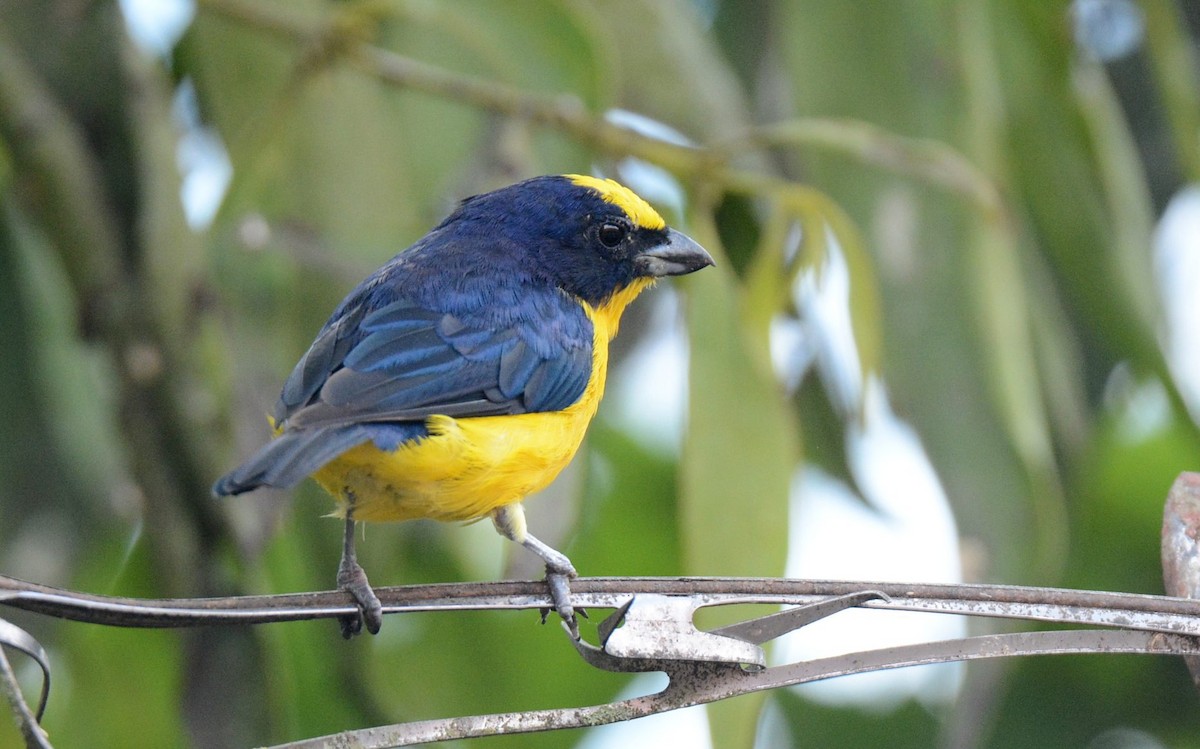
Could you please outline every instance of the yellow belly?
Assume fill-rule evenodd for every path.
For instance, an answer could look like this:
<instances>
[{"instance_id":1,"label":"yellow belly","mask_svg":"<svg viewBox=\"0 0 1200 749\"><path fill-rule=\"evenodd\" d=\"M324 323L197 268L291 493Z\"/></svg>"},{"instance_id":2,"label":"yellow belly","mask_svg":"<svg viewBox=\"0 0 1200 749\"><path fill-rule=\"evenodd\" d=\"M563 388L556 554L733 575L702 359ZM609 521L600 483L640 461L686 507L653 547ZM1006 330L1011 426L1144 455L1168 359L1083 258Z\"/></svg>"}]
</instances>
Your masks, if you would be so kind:
<instances>
[{"instance_id":1,"label":"yellow belly","mask_svg":"<svg viewBox=\"0 0 1200 749\"><path fill-rule=\"evenodd\" d=\"M652 282L641 278L597 308L583 305L593 324L593 350L592 373L582 397L574 404L559 412L454 419L440 414L427 419L428 438L385 452L369 442L351 449L312 475L339 503L336 515L344 515L352 496L356 521L397 521L420 518L459 521L481 518L497 508L517 502L550 484L577 452L603 393L606 378L609 340L616 335L622 310Z\"/></svg>"},{"instance_id":2,"label":"yellow belly","mask_svg":"<svg viewBox=\"0 0 1200 749\"><path fill-rule=\"evenodd\" d=\"M313 474L313 478L338 501L337 515L344 515L352 496L356 521L397 521L420 518L459 521L481 518L497 508L517 502L549 485L575 455L602 396L606 377L609 339L616 333L622 308L647 284L640 283L599 309L585 308L594 325L592 373L581 399L566 409L555 412L457 419L438 414L427 419L428 438L402 446L394 451L382 451L371 442L352 448Z\"/></svg>"},{"instance_id":3,"label":"yellow belly","mask_svg":"<svg viewBox=\"0 0 1200 749\"><path fill-rule=\"evenodd\" d=\"M388 453L370 443L354 447L313 475L315 479L340 502L337 514L344 515L349 497L353 495L355 520L394 521L421 518L455 521L476 519L501 506L511 504L547 486L570 461L577 450L593 414L598 396L588 405L586 397L573 407L561 412L458 419L436 415L427 421L430 437Z\"/></svg>"}]
</instances>

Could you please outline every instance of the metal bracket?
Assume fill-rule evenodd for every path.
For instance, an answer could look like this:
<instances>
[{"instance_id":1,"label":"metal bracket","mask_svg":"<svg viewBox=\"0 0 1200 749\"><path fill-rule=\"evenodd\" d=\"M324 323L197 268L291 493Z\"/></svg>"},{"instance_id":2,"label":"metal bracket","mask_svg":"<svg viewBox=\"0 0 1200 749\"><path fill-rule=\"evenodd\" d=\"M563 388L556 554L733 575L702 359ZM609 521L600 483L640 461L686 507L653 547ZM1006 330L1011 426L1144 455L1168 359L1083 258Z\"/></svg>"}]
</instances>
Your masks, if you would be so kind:
<instances>
[{"instance_id":1,"label":"metal bracket","mask_svg":"<svg viewBox=\"0 0 1200 749\"><path fill-rule=\"evenodd\" d=\"M724 627L710 632L699 630L693 622L695 611L709 603L703 597L637 593L598 626L600 646L596 647L580 639L572 639L577 651L591 665L609 671L642 671L669 670L682 663L714 663L758 670L766 666L765 652L760 646L770 640L843 610L875 600L891 601L886 595L878 591L864 591L833 597Z\"/></svg>"},{"instance_id":2,"label":"metal bracket","mask_svg":"<svg viewBox=\"0 0 1200 749\"><path fill-rule=\"evenodd\" d=\"M24 653L35 661L42 671L42 684L38 704L33 717L36 722L40 722L45 710L49 695L51 673L48 656L38 641L29 633L5 620L0 618L0 647L10 647Z\"/></svg>"},{"instance_id":3,"label":"metal bracket","mask_svg":"<svg viewBox=\"0 0 1200 749\"><path fill-rule=\"evenodd\" d=\"M1200 659L1200 600L1122 593L1007 586L690 577L686 578L582 578L573 582L572 603L577 607L618 611L601 624L598 645L572 640L577 651L591 665L611 671L663 671L669 676L668 687L657 693L599 705L440 719L377 727L295 742L288 746L303 749L352 744L398 746L459 738L609 723L740 695L839 676L923 664L1036 655L1092 653L1170 654ZM182 627L218 624L247 624L336 617L354 611L341 591L253 597L153 600L105 597L48 587L0 575L0 605L72 620L127 627ZM881 609L989 616L1099 628L996 634L854 652L836 656L762 667L761 644L813 621L858 604ZM548 603L544 582L539 580L377 588L387 613L500 609L537 611ZM706 606L753 603L793 607L707 632L698 630L691 619L696 609ZM1193 524L1169 522L1168 536L1192 533ZM1191 560L1190 545L1183 554L1170 554L1170 560ZM11 646L22 640L9 634L4 644Z\"/></svg>"},{"instance_id":4,"label":"metal bracket","mask_svg":"<svg viewBox=\"0 0 1200 749\"><path fill-rule=\"evenodd\" d=\"M765 655L761 648L742 640L698 630L693 622L693 615L702 602L692 597L649 594L638 594L599 625L601 646L606 654L615 658L728 663L765 666Z\"/></svg>"}]
</instances>

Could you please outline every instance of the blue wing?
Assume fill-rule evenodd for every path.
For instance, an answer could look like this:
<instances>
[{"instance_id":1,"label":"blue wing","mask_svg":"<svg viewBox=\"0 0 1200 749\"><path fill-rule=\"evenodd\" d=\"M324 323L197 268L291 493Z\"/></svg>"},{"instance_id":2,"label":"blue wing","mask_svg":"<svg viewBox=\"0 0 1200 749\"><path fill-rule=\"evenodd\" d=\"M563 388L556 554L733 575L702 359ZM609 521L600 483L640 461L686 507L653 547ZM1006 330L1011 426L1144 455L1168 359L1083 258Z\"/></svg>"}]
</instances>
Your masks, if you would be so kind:
<instances>
[{"instance_id":1,"label":"blue wing","mask_svg":"<svg viewBox=\"0 0 1200 749\"><path fill-rule=\"evenodd\" d=\"M217 494L235 494L263 485L289 487L351 447L371 439L382 449L393 449L400 443L425 436L424 419L437 413L459 418L562 410L580 399L592 372L592 326L579 304L556 293L542 298L528 298L507 310L507 319L499 323L478 312L450 313L404 298L373 304L370 293L351 297L322 331L286 381L273 416L283 433L213 487ZM475 305L494 314L494 305Z\"/></svg>"},{"instance_id":2,"label":"blue wing","mask_svg":"<svg viewBox=\"0 0 1200 749\"><path fill-rule=\"evenodd\" d=\"M275 413L278 425L299 429L369 422L420 421L433 414L467 417L561 410L577 401L591 375L591 338L555 340L527 323L494 328L468 324L454 314L431 311L407 300L397 300L368 313L358 309L325 330L298 364L285 385Z\"/></svg>"}]
</instances>

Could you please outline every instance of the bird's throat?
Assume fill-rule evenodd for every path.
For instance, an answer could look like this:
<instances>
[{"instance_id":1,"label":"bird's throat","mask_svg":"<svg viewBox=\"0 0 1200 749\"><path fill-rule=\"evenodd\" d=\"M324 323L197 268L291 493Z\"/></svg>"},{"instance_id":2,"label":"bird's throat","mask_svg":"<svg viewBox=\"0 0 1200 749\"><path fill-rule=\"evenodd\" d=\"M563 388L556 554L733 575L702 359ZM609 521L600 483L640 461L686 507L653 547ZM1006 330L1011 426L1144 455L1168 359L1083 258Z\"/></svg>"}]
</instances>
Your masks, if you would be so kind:
<instances>
[{"instance_id":1,"label":"bird's throat","mask_svg":"<svg viewBox=\"0 0 1200 749\"><path fill-rule=\"evenodd\" d=\"M644 290L654 285L656 279L650 278L639 278L612 295L595 307L582 303L599 332L603 332L608 340L614 338L618 331L621 317L626 307Z\"/></svg>"}]
</instances>

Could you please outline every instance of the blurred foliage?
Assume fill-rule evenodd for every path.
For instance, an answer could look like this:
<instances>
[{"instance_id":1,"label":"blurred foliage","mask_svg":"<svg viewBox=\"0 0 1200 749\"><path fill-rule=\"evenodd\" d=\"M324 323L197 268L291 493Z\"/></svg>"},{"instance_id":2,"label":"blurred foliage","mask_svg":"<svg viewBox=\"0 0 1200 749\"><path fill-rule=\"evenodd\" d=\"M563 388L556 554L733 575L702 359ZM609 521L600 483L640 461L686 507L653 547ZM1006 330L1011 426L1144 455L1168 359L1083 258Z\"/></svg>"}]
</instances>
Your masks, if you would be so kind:
<instances>
[{"instance_id":1,"label":"blurred foliage","mask_svg":"<svg viewBox=\"0 0 1200 749\"><path fill-rule=\"evenodd\" d=\"M768 325L794 314L792 280L821 269L834 240L851 269L853 325L865 375L885 378L892 403L919 431L971 550L970 579L1159 593L1157 524L1170 480L1199 462L1200 438L1168 376L1156 335L1162 324L1149 250L1153 223L1174 191L1200 176L1200 93L1194 41L1200 3L1143 0L1146 36L1132 56L1102 64L1074 44L1068 4L1041 0L911 0L901 3L608 0L300 0L204 0L169 60L135 49L113 0L0 1L0 330L9 348L0 363L0 572L98 593L172 597L330 588L341 537L315 487L216 503L209 482L268 436L262 414L327 313L358 279L427 230L461 197L535 174L599 170L620 176L627 155L666 168L687 190L682 224L719 257L719 267L679 284L690 344L688 429L678 456L649 447L604 409L573 469L530 508L531 524L589 575L781 574L791 473L807 459L852 482L841 447L851 413L827 406L812 377L790 396L771 372ZM57 676L46 725L61 746L229 746L274 743L386 722L611 701L626 679L586 668L558 633L526 614L397 616L378 637L342 642L332 622L189 632L119 631L13 616L49 647ZM756 696L709 709L717 747L751 747L756 730L814 745L1082 746L1110 729L1133 728L1172 746L1200 746L1195 697L1181 662L1097 657L972 666L957 704L862 711L817 705L794 693ZM359 553L377 584L537 574L486 528L416 523L370 529ZM178 199L181 86L228 151L233 180L211 226L190 229ZM696 150L620 129L603 118L614 108L655 119L702 146ZM1127 425L1142 392L1159 393L1164 423L1141 433ZM561 746L586 732L484 740L487 746ZM645 327L647 301L631 310L616 351L626 353ZM18 741L10 722L0 719L0 747Z\"/></svg>"}]
</instances>

